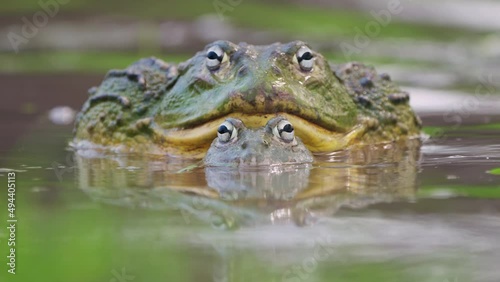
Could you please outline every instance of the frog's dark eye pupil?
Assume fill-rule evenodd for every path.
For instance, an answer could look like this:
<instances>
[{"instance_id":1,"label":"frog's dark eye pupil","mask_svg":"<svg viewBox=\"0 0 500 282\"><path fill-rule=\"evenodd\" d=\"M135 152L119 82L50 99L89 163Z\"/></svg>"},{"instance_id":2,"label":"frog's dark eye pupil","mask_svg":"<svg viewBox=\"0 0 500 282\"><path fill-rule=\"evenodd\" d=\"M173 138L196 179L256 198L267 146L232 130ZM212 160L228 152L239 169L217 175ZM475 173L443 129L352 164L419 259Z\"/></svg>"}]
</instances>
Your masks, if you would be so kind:
<instances>
[{"instance_id":1,"label":"frog's dark eye pupil","mask_svg":"<svg viewBox=\"0 0 500 282\"><path fill-rule=\"evenodd\" d=\"M228 128L224 125L221 125L218 129L218 133L221 134L228 133L230 132Z\"/></svg>"},{"instance_id":2,"label":"frog's dark eye pupil","mask_svg":"<svg viewBox=\"0 0 500 282\"><path fill-rule=\"evenodd\" d=\"M226 55L222 48L216 45L211 47L207 50L206 57L206 64L209 70L214 71L218 69L220 69L219 68L226 57Z\"/></svg>"},{"instance_id":3,"label":"frog's dark eye pupil","mask_svg":"<svg viewBox=\"0 0 500 282\"><path fill-rule=\"evenodd\" d=\"M227 120L219 126L217 130L218 141L223 144L236 139L238 134L238 131L231 122L232 121Z\"/></svg>"},{"instance_id":4,"label":"frog's dark eye pupil","mask_svg":"<svg viewBox=\"0 0 500 282\"><path fill-rule=\"evenodd\" d=\"M294 128L292 124L285 119L281 119L273 128L272 131L274 136L280 140L286 142L284 143L289 143L294 141L295 140L294 133Z\"/></svg>"},{"instance_id":5,"label":"frog's dark eye pupil","mask_svg":"<svg viewBox=\"0 0 500 282\"><path fill-rule=\"evenodd\" d=\"M215 51L210 51L209 53L208 51L207 58L213 60L218 59L216 60L222 61L222 57L219 57Z\"/></svg>"},{"instance_id":6,"label":"frog's dark eye pupil","mask_svg":"<svg viewBox=\"0 0 500 282\"><path fill-rule=\"evenodd\" d=\"M289 133L293 132L294 129L292 125L290 124L286 124L283 128L282 130Z\"/></svg>"},{"instance_id":7,"label":"frog's dark eye pupil","mask_svg":"<svg viewBox=\"0 0 500 282\"><path fill-rule=\"evenodd\" d=\"M306 52L304 53L303 53L301 57L298 58L299 63L303 60L311 60L313 57L311 52Z\"/></svg>"},{"instance_id":8,"label":"frog's dark eye pupil","mask_svg":"<svg viewBox=\"0 0 500 282\"><path fill-rule=\"evenodd\" d=\"M311 50L306 46L302 46L297 52L296 54L296 58L300 66L301 70L305 72L308 72L312 71L314 64L314 56Z\"/></svg>"}]
</instances>

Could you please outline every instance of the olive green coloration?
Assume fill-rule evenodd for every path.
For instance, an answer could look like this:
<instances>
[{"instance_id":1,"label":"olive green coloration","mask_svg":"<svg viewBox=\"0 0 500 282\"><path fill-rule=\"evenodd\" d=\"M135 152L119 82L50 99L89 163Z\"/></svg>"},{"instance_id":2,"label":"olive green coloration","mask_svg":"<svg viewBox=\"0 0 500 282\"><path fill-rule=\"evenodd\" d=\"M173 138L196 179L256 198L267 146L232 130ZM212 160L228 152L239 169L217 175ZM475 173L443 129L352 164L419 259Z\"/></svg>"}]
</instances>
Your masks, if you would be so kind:
<instances>
[{"instance_id":1,"label":"olive green coloration","mask_svg":"<svg viewBox=\"0 0 500 282\"><path fill-rule=\"evenodd\" d=\"M218 136L212 143L204 159L205 166L231 166L248 167L293 164L311 163L313 160L313 156L298 137L294 136L294 128L284 117L275 117L268 122L265 126L257 129L248 129L241 120L229 118L218 128Z\"/></svg>"},{"instance_id":2,"label":"olive green coloration","mask_svg":"<svg viewBox=\"0 0 500 282\"><path fill-rule=\"evenodd\" d=\"M203 157L216 135L216 128L229 117L241 120L250 128L263 127L271 117L280 115L290 121L308 149L314 152L329 152L345 148L354 144L378 143L419 136L421 125L408 104L409 95L401 91L390 79L388 75L378 75L373 68L357 63L330 65L321 54L309 49L308 45L299 41L283 44L278 43L266 46L254 46L243 43L237 45L227 41L218 41L206 46L205 50L179 65L172 65L155 58L143 59L124 70L114 70L109 72L100 86L91 89L89 98L78 116L75 127L75 148L103 146L108 149L130 152L143 152L165 154L187 157Z\"/></svg>"}]
</instances>

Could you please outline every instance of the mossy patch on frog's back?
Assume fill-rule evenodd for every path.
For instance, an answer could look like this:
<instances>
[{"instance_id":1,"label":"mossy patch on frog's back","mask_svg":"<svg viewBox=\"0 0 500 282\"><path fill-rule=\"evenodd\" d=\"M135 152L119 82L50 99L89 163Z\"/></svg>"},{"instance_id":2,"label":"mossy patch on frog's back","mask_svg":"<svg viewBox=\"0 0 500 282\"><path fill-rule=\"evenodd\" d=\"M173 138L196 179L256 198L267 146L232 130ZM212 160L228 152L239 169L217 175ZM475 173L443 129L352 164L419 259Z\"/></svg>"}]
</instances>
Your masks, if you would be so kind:
<instances>
[{"instance_id":1,"label":"mossy patch on frog's back","mask_svg":"<svg viewBox=\"0 0 500 282\"><path fill-rule=\"evenodd\" d=\"M421 120L414 113L409 104L410 94L404 91L393 82L387 73L378 74L373 67L355 62L339 65L331 65L336 76L340 79L355 102L359 111L358 122L366 125L366 131L360 139L355 141L359 143L377 143L388 141L396 140L413 136L419 136L422 127Z\"/></svg>"},{"instance_id":2,"label":"mossy patch on frog's back","mask_svg":"<svg viewBox=\"0 0 500 282\"><path fill-rule=\"evenodd\" d=\"M108 72L100 86L89 89L89 97L77 117L75 125L75 139L80 140L85 140L96 144L113 146L122 145L129 149L140 151L154 144L152 132L149 127L151 123L149 113L157 102L167 91L177 77L177 71L176 66L168 64L154 57L139 60L124 70L112 70Z\"/></svg>"}]
</instances>

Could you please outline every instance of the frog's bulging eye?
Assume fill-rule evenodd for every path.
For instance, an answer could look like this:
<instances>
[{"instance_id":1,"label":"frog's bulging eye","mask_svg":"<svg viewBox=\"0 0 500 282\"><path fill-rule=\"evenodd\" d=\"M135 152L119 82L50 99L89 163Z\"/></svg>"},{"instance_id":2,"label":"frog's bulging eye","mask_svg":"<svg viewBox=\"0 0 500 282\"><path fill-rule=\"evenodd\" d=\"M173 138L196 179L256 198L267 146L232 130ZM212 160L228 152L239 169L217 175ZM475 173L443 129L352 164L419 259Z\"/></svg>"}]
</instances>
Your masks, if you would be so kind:
<instances>
[{"instance_id":1,"label":"frog's bulging eye","mask_svg":"<svg viewBox=\"0 0 500 282\"><path fill-rule=\"evenodd\" d=\"M237 138L238 130L234 127L232 123L228 121L226 121L221 124L217 130L217 133L219 141L223 143L229 142L231 140L235 140L233 139Z\"/></svg>"},{"instance_id":2,"label":"frog's bulging eye","mask_svg":"<svg viewBox=\"0 0 500 282\"><path fill-rule=\"evenodd\" d=\"M300 66L303 71L311 71L313 67L314 63L314 57L311 50L308 47L304 46L297 51L296 56L298 62Z\"/></svg>"},{"instance_id":3,"label":"frog's bulging eye","mask_svg":"<svg viewBox=\"0 0 500 282\"><path fill-rule=\"evenodd\" d=\"M273 129L273 133L275 136L288 143L293 141L295 139L294 134L294 130L293 126L289 121L285 120L281 120Z\"/></svg>"},{"instance_id":4,"label":"frog's bulging eye","mask_svg":"<svg viewBox=\"0 0 500 282\"><path fill-rule=\"evenodd\" d=\"M218 46L213 46L208 49L207 53L206 62L207 67L211 70L217 70L225 59L226 55L224 51Z\"/></svg>"}]
</instances>

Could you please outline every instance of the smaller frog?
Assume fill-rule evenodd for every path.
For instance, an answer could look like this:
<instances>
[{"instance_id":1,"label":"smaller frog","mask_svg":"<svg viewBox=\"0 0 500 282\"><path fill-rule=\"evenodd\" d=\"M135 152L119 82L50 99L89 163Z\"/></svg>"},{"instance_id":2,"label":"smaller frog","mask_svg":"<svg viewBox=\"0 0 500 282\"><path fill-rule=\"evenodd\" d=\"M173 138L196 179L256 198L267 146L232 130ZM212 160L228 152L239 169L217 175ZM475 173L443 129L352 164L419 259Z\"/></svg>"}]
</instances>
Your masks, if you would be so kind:
<instances>
[{"instance_id":1,"label":"smaller frog","mask_svg":"<svg viewBox=\"0 0 500 282\"><path fill-rule=\"evenodd\" d=\"M291 164L311 163L314 159L311 153L305 146L299 138L295 136L293 125L282 116L278 116L269 120L265 126L257 129L248 129L241 120L233 118L228 118L217 128L217 137L212 143L204 159L205 166L232 166L249 167Z\"/></svg>"}]
</instances>

